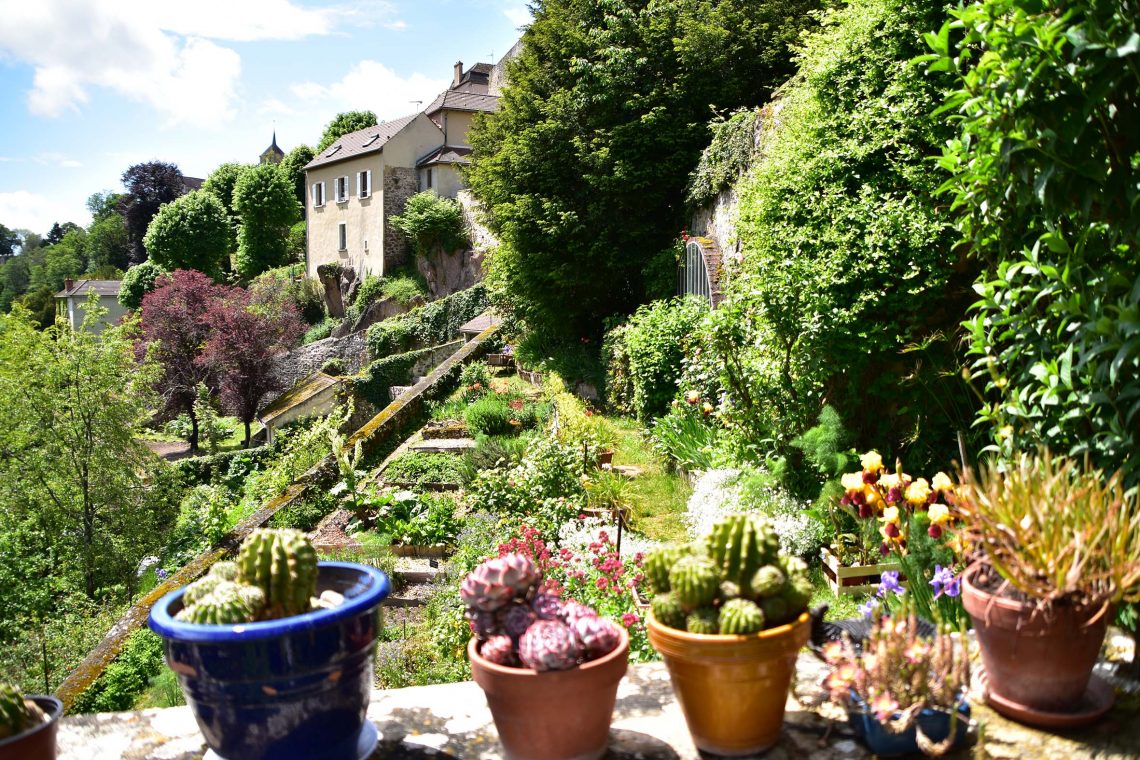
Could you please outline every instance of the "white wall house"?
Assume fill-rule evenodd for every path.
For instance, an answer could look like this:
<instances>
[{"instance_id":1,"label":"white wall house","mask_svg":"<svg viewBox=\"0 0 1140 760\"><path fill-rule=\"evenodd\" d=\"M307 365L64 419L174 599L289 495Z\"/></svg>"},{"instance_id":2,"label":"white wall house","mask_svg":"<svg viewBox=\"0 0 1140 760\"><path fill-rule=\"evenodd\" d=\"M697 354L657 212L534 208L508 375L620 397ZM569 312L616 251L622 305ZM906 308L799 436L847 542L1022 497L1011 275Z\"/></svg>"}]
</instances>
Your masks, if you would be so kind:
<instances>
[{"instance_id":1,"label":"white wall house","mask_svg":"<svg viewBox=\"0 0 1140 760\"><path fill-rule=\"evenodd\" d=\"M89 293L93 292L97 294L100 307L107 311L94 328L93 332L100 332L108 326L116 324L127 311L118 301L121 282L117 280L93 280L89 279L75 280L68 278L65 282L64 289L56 293L57 315L64 317L73 329L77 329L83 325Z\"/></svg>"}]
</instances>

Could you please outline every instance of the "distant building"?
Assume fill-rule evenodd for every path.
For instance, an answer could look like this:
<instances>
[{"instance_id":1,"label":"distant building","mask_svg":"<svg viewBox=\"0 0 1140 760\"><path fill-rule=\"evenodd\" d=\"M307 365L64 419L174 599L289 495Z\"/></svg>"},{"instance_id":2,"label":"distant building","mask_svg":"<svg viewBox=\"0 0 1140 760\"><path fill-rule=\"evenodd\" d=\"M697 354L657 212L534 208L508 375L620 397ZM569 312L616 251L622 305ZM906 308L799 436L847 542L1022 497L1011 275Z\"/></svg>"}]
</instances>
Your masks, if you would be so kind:
<instances>
[{"instance_id":1,"label":"distant building","mask_svg":"<svg viewBox=\"0 0 1140 760\"><path fill-rule=\"evenodd\" d=\"M117 323L127 310L118 301L121 283L119 280L94 280L90 279L76 280L66 278L63 290L56 294L57 304L57 314L66 318L72 329L79 329L83 324L89 293L93 292L98 295L100 306L107 311L99 323L95 327L94 332L100 332L107 326Z\"/></svg>"},{"instance_id":2,"label":"distant building","mask_svg":"<svg viewBox=\"0 0 1140 760\"><path fill-rule=\"evenodd\" d=\"M471 148L468 135L476 114L496 112L498 108L498 93L492 92L491 79L498 65L479 63L464 72L462 62L457 62L454 67L453 81L450 87L434 99L423 112L443 131L443 144L417 162L420 190L435 190L441 196L454 198L464 186L458 166L470 163Z\"/></svg>"},{"instance_id":3,"label":"distant building","mask_svg":"<svg viewBox=\"0 0 1140 760\"><path fill-rule=\"evenodd\" d=\"M279 164L285 156L284 151L277 146L275 131L274 129L271 145L261 153L259 163L263 165L266 164Z\"/></svg>"}]
</instances>

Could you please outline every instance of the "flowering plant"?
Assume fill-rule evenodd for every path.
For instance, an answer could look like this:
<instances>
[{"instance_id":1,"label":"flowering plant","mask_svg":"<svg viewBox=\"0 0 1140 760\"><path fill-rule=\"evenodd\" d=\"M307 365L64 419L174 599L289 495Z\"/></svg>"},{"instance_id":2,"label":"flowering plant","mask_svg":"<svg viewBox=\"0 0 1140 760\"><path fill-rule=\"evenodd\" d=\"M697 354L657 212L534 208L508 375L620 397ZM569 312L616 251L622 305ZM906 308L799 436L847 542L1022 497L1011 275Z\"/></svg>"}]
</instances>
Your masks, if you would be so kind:
<instances>
[{"instance_id":1,"label":"flowering plant","mask_svg":"<svg viewBox=\"0 0 1140 760\"><path fill-rule=\"evenodd\" d=\"M830 700L849 710L873 715L890 733L901 733L916 724L919 748L926 754L939 755L947 751L956 739L956 722L969 680L968 656L960 636L956 639L944 631L936 634L932 640L920 638L918 631L918 618L914 611L905 609L892 614L878 614L873 621L869 639L858 649L849 637L828 643L824 648L824 658L832 668L824 681ZM915 721L924 709L940 710L951 714L951 729L946 739L939 743L932 742Z\"/></svg>"}]
</instances>

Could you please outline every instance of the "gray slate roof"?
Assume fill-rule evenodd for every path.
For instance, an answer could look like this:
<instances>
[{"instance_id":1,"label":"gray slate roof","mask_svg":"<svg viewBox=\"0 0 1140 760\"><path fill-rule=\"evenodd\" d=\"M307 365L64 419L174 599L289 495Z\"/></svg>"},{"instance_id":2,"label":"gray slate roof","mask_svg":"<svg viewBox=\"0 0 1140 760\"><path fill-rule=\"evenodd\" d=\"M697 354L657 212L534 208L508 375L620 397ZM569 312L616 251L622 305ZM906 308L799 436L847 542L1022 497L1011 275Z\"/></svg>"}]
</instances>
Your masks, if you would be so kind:
<instances>
[{"instance_id":1,"label":"gray slate roof","mask_svg":"<svg viewBox=\"0 0 1140 760\"><path fill-rule=\"evenodd\" d=\"M100 296L117 297L120 292L121 280L104 280L82 279L74 282L71 288L66 288L55 294L55 298L64 298L76 295L86 296L88 292L93 290Z\"/></svg>"},{"instance_id":2,"label":"gray slate roof","mask_svg":"<svg viewBox=\"0 0 1140 760\"><path fill-rule=\"evenodd\" d=\"M429 117L438 112L445 109L450 110L491 113L498 110L498 96L470 92L466 92L449 89L443 92L426 107L425 112Z\"/></svg>"},{"instance_id":3,"label":"gray slate roof","mask_svg":"<svg viewBox=\"0 0 1140 760\"><path fill-rule=\"evenodd\" d=\"M417 161L417 168L441 164L470 164L469 156L472 151L471 147L455 146L442 146Z\"/></svg>"},{"instance_id":4,"label":"gray slate roof","mask_svg":"<svg viewBox=\"0 0 1140 760\"><path fill-rule=\"evenodd\" d=\"M412 114L344 135L318 155L304 167L306 170L367 154L381 151L385 143L393 137L416 118L419 114Z\"/></svg>"}]
</instances>

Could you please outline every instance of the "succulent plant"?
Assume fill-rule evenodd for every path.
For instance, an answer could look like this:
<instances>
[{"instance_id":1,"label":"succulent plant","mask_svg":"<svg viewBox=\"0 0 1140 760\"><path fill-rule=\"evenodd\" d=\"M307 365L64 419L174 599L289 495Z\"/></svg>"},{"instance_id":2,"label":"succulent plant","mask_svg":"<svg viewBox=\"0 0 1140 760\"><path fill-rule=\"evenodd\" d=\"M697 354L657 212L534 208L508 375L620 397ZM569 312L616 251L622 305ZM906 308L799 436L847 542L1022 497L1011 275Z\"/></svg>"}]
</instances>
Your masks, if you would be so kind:
<instances>
[{"instance_id":1,"label":"succulent plant","mask_svg":"<svg viewBox=\"0 0 1140 760\"><path fill-rule=\"evenodd\" d=\"M518 665L518 659L515 652L515 645L511 638L505 635L493 635L483 642L479 650L480 654L489 661L507 667L513 667Z\"/></svg>"},{"instance_id":2,"label":"succulent plant","mask_svg":"<svg viewBox=\"0 0 1140 760\"><path fill-rule=\"evenodd\" d=\"M497 611L494 615L499 624L498 628L514 641L518 641L530 625L538 619L532 608L523 601L515 601Z\"/></svg>"},{"instance_id":3,"label":"succulent plant","mask_svg":"<svg viewBox=\"0 0 1140 760\"><path fill-rule=\"evenodd\" d=\"M655 595L651 602L651 610L657 621L666 626L681 630L685 629L686 614L682 606L673 593Z\"/></svg>"},{"instance_id":4,"label":"succulent plant","mask_svg":"<svg viewBox=\"0 0 1140 760\"><path fill-rule=\"evenodd\" d=\"M271 619L287 617L307 612L311 609L311 598L316 596L317 556L313 546L303 532L291 529L260 529L249 536L243 544L237 557L238 578L241 583L259 588L263 592L265 600L265 617Z\"/></svg>"},{"instance_id":5,"label":"succulent plant","mask_svg":"<svg viewBox=\"0 0 1140 760\"><path fill-rule=\"evenodd\" d=\"M751 578L750 585L753 597L764 598L777 596L784 588L788 579L778 566L770 564L760 567Z\"/></svg>"},{"instance_id":6,"label":"succulent plant","mask_svg":"<svg viewBox=\"0 0 1140 760\"><path fill-rule=\"evenodd\" d=\"M717 566L711 561L703 557L695 556L684 556L674 564L669 573L670 585L677 599L687 611L712 604L719 590L720 579L717 572Z\"/></svg>"},{"instance_id":7,"label":"succulent plant","mask_svg":"<svg viewBox=\"0 0 1140 760\"><path fill-rule=\"evenodd\" d=\"M686 619L686 630L691 633L710 635L714 635L719 633L719 615L716 609L711 607L704 607L691 612Z\"/></svg>"},{"instance_id":8,"label":"succulent plant","mask_svg":"<svg viewBox=\"0 0 1140 760\"><path fill-rule=\"evenodd\" d=\"M212 591L194 603L178 612L176 618L190 623L232 625L252 622L258 619L266 605L264 593L259 588L221 580Z\"/></svg>"},{"instance_id":9,"label":"succulent plant","mask_svg":"<svg viewBox=\"0 0 1140 760\"><path fill-rule=\"evenodd\" d=\"M215 577L222 580L237 581L239 574L239 569L237 563L232 561L218 561L209 570L208 577Z\"/></svg>"},{"instance_id":10,"label":"succulent plant","mask_svg":"<svg viewBox=\"0 0 1140 760\"><path fill-rule=\"evenodd\" d=\"M725 581L720 584L719 593L719 599L722 601L726 601L737 598L741 596L741 590L738 584L729 581Z\"/></svg>"},{"instance_id":11,"label":"succulent plant","mask_svg":"<svg viewBox=\"0 0 1140 760\"><path fill-rule=\"evenodd\" d=\"M759 568L777 560L779 549L778 537L770 522L761 515L753 513L740 513L726 516L714 524L705 541L705 549L708 556L718 569L722 580L730 581L737 584L745 595L750 595L750 584L754 575Z\"/></svg>"},{"instance_id":12,"label":"succulent plant","mask_svg":"<svg viewBox=\"0 0 1140 760\"><path fill-rule=\"evenodd\" d=\"M466 606L486 611L494 611L504 606L516 596L525 596L536 586L539 580L538 569L530 558L520 554L511 554L485 561L468 574L461 585L460 594Z\"/></svg>"},{"instance_id":13,"label":"succulent plant","mask_svg":"<svg viewBox=\"0 0 1140 760\"><path fill-rule=\"evenodd\" d=\"M183 593L182 601L185 608L194 605L201 599L210 594L224 579L208 573L207 575L188 585Z\"/></svg>"},{"instance_id":14,"label":"succulent plant","mask_svg":"<svg viewBox=\"0 0 1140 760\"><path fill-rule=\"evenodd\" d=\"M781 597L786 601L791 616L797 616L806 609L814 593L814 588L809 577L797 575L792 577Z\"/></svg>"},{"instance_id":15,"label":"succulent plant","mask_svg":"<svg viewBox=\"0 0 1140 760\"><path fill-rule=\"evenodd\" d=\"M761 607L751 600L738 598L726 602L721 606L718 619L720 633L730 635L747 635L759 632L765 627L766 616Z\"/></svg>"},{"instance_id":16,"label":"succulent plant","mask_svg":"<svg viewBox=\"0 0 1140 760\"><path fill-rule=\"evenodd\" d=\"M491 637L499 627L498 619L495 613L476 610L468 608L465 613L473 632L478 639L485 640Z\"/></svg>"},{"instance_id":17,"label":"succulent plant","mask_svg":"<svg viewBox=\"0 0 1140 760\"><path fill-rule=\"evenodd\" d=\"M24 698L17 688L7 683L0 683L0 740L15 736L29 728L45 721L47 717L43 711L34 701ZM13 750L18 753L18 749Z\"/></svg>"},{"instance_id":18,"label":"succulent plant","mask_svg":"<svg viewBox=\"0 0 1140 760\"><path fill-rule=\"evenodd\" d=\"M691 546L668 545L653 549L644 558L642 568L654 591L658 594L667 593L670 589L669 571L679 559L692 553Z\"/></svg>"},{"instance_id":19,"label":"succulent plant","mask_svg":"<svg viewBox=\"0 0 1140 760\"><path fill-rule=\"evenodd\" d=\"M556 595L545 591L541 591L534 596L531 604L532 608L540 619L549 620L560 620L563 603L561 599Z\"/></svg>"},{"instance_id":20,"label":"succulent plant","mask_svg":"<svg viewBox=\"0 0 1140 760\"><path fill-rule=\"evenodd\" d=\"M773 626L782 624L788 621L789 617L790 606L784 596L774 596L760 599L759 606L763 612L768 625Z\"/></svg>"},{"instance_id":21,"label":"succulent plant","mask_svg":"<svg viewBox=\"0 0 1140 760\"><path fill-rule=\"evenodd\" d=\"M578 642L567 626L559 621L539 620L530 626L519 641L518 654L523 665L540 672L570 669L576 665L581 654Z\"/></svg>"},{"instance_id":22,"label":"succulent plant","mask_svg":"<svg viewBox=\"0 0 1140 760\"><path fill-rule=\"evenodd\" d=\"M594 659L602 656L614 650L619 644L621 637L620 631L615 623L605 618L583 616L578 618L569 627L583 654L584 659Z\"/></svg>"},{"instance_id":23,"label":"succulent plant","mask_svg":"<svg viewBox=\"0 0 1140 760\"><path fill-rule=\"evenodd\" d=\"M573 626L580 618L597 618L597 612L592 608L574 601L566 601L562 606L559 615L559 619L569 626Z\"/></svg>"}]
</instances>

